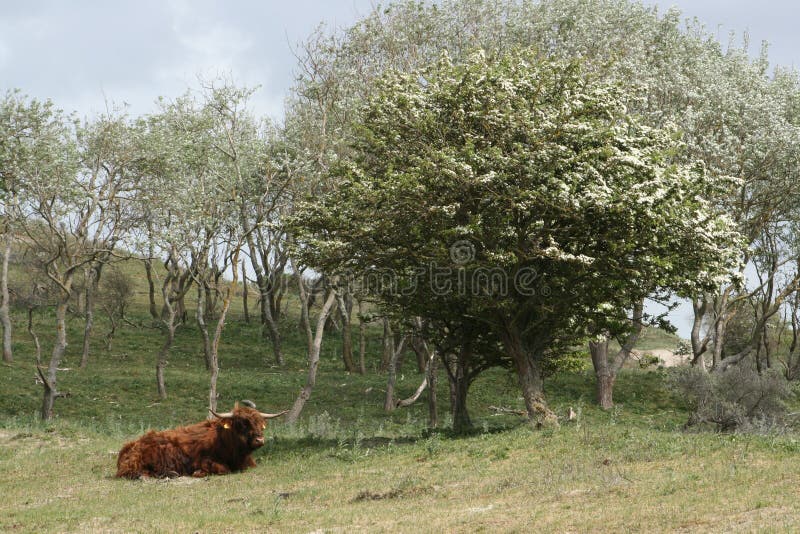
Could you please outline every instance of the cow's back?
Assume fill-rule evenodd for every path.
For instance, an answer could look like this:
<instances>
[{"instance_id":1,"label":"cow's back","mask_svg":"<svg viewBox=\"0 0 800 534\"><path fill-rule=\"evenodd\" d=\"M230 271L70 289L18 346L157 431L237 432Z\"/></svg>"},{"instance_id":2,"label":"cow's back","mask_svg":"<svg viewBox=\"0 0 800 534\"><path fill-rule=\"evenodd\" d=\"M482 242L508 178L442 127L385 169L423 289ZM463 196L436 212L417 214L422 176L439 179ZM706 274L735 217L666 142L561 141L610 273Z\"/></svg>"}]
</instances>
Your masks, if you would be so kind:
<instances>
[{"instance_id":1,"label":"cow's back","mask_svg":"<svg viewBox=\"0 0 800 534\"><path fill-rule=\"evenodd\" d=\"M118 468L116 477L137 478L143 476L159 477L181 475L191 475L194 470L192 464L191 458L181 445L187 441L182 439L183 429L158 432L151 431L134 441L127 443L120 451L117 464Z\"/></svg>"}]
</instances>

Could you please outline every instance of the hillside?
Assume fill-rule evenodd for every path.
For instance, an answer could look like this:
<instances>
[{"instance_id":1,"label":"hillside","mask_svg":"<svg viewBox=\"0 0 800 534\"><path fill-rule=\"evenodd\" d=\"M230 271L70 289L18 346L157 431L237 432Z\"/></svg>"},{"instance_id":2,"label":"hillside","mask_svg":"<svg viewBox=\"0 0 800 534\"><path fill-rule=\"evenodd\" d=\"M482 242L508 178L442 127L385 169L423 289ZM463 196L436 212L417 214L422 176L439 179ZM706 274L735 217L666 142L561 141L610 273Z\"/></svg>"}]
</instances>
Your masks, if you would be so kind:
<instances>
[{"instance_id":1,"label":"hillside","mask_svg":"<svg viewBox=\"0 0 800 534\"><path fill-rule=\"evenodd\" d=\"M140 274L128 266L137 277L139 295L128 319L144 327L123 326L109 353L102 348L105 321L99 320L88 369L76 369L82 323L77 317L70 322L70 348L60 376L61 389L71 395L56 402L56 420L42 425L36 417L41 391L34 381L31 345L21 328L15 334L16 363L0 367L0 530L28 532L72 531L220 531L243 532L284 531L615 531L680 529L706 531L754 530L767 527L793 531L800 523L793 496L800 474L795 458L799 446L795 435L768 437L683 432L687 414L682 404L665 389L665 370L627 370L620 376L615 395L617 407L608 413L595 408L591 371L568 373L549 380L545 388L557 414L573 407L579 419L556 430L532 431L518 415L497 415L489 406L523 407L513 375L500 369L488 372L472 386L469 408L477 429L473 435L457 437L444 430L426 430L426 407L421 403L386 415L382 408L385 377L374 370L380 351L380 331L370 329L368 348L370 368L366 376L343 374L338 353L339 339L334 331L325 340L318 384L297 427L275 422L268 430L266 446L256 453L258 467L240 474L202 479L132 481L114 480L116 454L123 443L150 428L168 428L204 418L208 378L203 368L200 338L192 323L181 328L167 370L168 400L157 401L153 362L162 338L145 313ZM236 399L251 398L265 411L288 407L305 378L304 343L291 316L283 324L288 361L285 370L272 366L257 324L244 325L237 301L221 346L220 406L229 407ZM400 396L412 393L420 379L408 360L397 379ZM36 327L47 350L49 312L38 313ZM446 379L439 388L440 414L447 414Z\"/></svg>"}]
</instances>

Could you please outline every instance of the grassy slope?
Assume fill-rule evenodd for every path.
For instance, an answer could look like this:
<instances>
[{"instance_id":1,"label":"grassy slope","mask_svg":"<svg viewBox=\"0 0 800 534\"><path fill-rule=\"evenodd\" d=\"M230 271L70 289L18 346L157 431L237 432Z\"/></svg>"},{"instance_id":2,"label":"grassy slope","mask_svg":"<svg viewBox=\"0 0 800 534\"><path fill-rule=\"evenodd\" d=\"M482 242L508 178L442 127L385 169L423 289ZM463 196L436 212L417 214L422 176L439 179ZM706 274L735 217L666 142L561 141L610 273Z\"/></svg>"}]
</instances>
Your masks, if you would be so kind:
<instances>
[{"instance_id":1,"label":"grassy slope","mask_svg":"<svg viewBox=\"0 0 800 534\"><path fill-rule=\"evenodd\" d=\"M44 425L35 420L41 392L31 366L31 347L21 330L15 335L17 363L0 368L0 509L0 531L312 531L318 529L338 531L653 530L681 529L714 531L759 529L798 530L800 515L795 505L800 469L795 459L800 445L795 436L767 437L684 433L680 428L687 414L664 389L662 372L626 371L619 379L616 394L619 407L607 414L592 407L592 382L587 372L563 376L548 382L548 396L559 413L572 405L580 414L578 422L554 431L531 431L515 416L492 416L488 405L522 407L514 379L502 370L489 373L474 384L470 407L479 432L467 438L426 432L424 404L386 415L381 410L384 376L347 376L341 372L335 335L326 339L318 384L300 425L291 429L277 422L270 430L267 445L257 453L258 468L227 477L138 482L114 480L116 454L122 443L149 427L163 428L202 419L208 388L198 335L190 326L181 330L167 370L168 400L157 402L154 385L154 359L162 338L158 330L125 328L109 354L96 342L89 370L77 370L81 322L75 319L71 324L71 344L59 387L73 396L57 400L57 421ZM286 325L287 370L272 368L257 327L240 323L237 307L222 344L221 407L248 397L268 411L288 406L304 379L303 342L289 320ZM400 394L410 394L420 380L408 361L399 382ZM378 358L380 341L378 331L370 333L370 364ZM48 316L38 328L47 350ZM444 383L440 392L442 414L447 411Z\"/></svg>"}]
</instances>

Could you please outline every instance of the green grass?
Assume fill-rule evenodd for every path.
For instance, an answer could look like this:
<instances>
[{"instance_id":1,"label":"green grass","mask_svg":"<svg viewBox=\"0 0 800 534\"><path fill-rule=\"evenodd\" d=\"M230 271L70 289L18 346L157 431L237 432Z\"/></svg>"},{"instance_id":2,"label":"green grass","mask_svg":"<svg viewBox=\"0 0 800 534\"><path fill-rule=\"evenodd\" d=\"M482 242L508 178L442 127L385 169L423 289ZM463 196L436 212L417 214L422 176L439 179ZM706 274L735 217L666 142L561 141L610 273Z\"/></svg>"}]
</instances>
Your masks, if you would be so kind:
<instances>
[{"instance_id":1,"label":"green grass","mask_svg":"<svg viewBox=\"0 0 800 534\"><path fill-rule=\"evenodd\" d=\"M78 369L82 322L70 321L70 344L58 387L71 395L56 402L56 420L42 424L37 418L42 386L35 385L31 345L21 328L15 334L15 363L0 369L0 532L240 532L383 531L390 532L559 531L797 531L800 525L795 496L800 480L798 435L752 436L684 432L687 411L664 387L666 371L625 370L618 380L613 411L596 409L590 371L555 376L546 385L550 405L561 415L572 406L579 419L556 430L532 431L519 416L495 415L488 406L523 407L514 376L503 370L488 371L472 385L469 408L477 431L465 437L426 429L427 409L423 402L387 415L382 409L385 377L375 372L381 348L379 329L370 329L368 375L345 375L339 356L339 339L335 332L325 338L318 383L298 425L290 427L278 421L268 428L267 444L256 453L257 467L244 473L205 479L131 481L114 479L116 454L123 443L150 428L166 428L204 418L209 380L203 366L201 342L193 324L180 328L166 374L168 399L158 401L153 368L163 334L156 328L123 328L109 353L99 341L107 326L100 319L88 369ZM245 397L270 411L288 407L305 379L304 341L292 316L283 323L287 367L278 370L256 324L244 325L236 302L221 345L220 405L224 408ZM412 393L420 381L410 354L397 379L400 396ZM53 319L47 311L36 317L45 353L49 347ZM443 424L447 424L447 386L443 376L438 391ZM131 319L147 324L140 295Z\"/></svg>"}]
</instances>

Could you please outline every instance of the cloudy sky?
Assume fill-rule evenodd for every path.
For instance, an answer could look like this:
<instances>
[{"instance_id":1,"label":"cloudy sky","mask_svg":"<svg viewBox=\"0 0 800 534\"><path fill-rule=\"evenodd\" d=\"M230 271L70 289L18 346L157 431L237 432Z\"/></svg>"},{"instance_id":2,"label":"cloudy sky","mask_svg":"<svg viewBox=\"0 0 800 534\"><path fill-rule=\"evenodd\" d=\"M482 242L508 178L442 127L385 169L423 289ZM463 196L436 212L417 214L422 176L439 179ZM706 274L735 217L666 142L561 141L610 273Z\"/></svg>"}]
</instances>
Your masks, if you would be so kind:
<instances>
[{"instance_id":1,"label":"cloudy sky","mask_svg":"<svg viewBox=\"0 0 800 534\"><path fill-rule=\"evenodd\" d=\"M279 119L282 115L283 100L293 80L294 57L291 49L322 22L330 27L347 26L369 12L375 0L132 0L0 0L0 93L15 87L36 98L52 98L60 108L85 116L104 110L105 102L128 103L132 114L151 112L158 95L174 97L197 85L198 75L207 78L230 74L238 84L261 85L253 100L257 112ZM800 1L786 0L645 0L645 4L657 4L663 10L675 4L688 17L697 17L724 42L731 31L748 32L755 52L763 40L770 41L773 64L800 66L800 34L795 27L800 17ZM685 305L671 316L684 338L689 334L691 309Z\"/></svg>"},{"instance_id":2,"label":"cloudy sky","mask_svg":"<svg viewBox=\"0 0 800 534\"><path fill-rule=\"evenodd\" d=\"M105 101L129 103L133 114L151 111L157 95L175 96L196 85L198 75L208 77L230 73L237 83L262 86L256 97L257 111L279 118L282 114L283 100L292 81L294 61L291 48L322 22L329 26L347 26L370 11L374 0L153 0L121 1L85 0L66 2L58 0L0 0L0 92L13 87L39 98L51 98L66 111L76 110L82 115L103 110ZM800 5L794 0L646 0L665 8L675 4L688 16L696 16L725 41L730 30L749 31L753 43L769 40L775 63L800 66L800 33L793 27L800 18Z\"/></svg>"}]
</instances>

